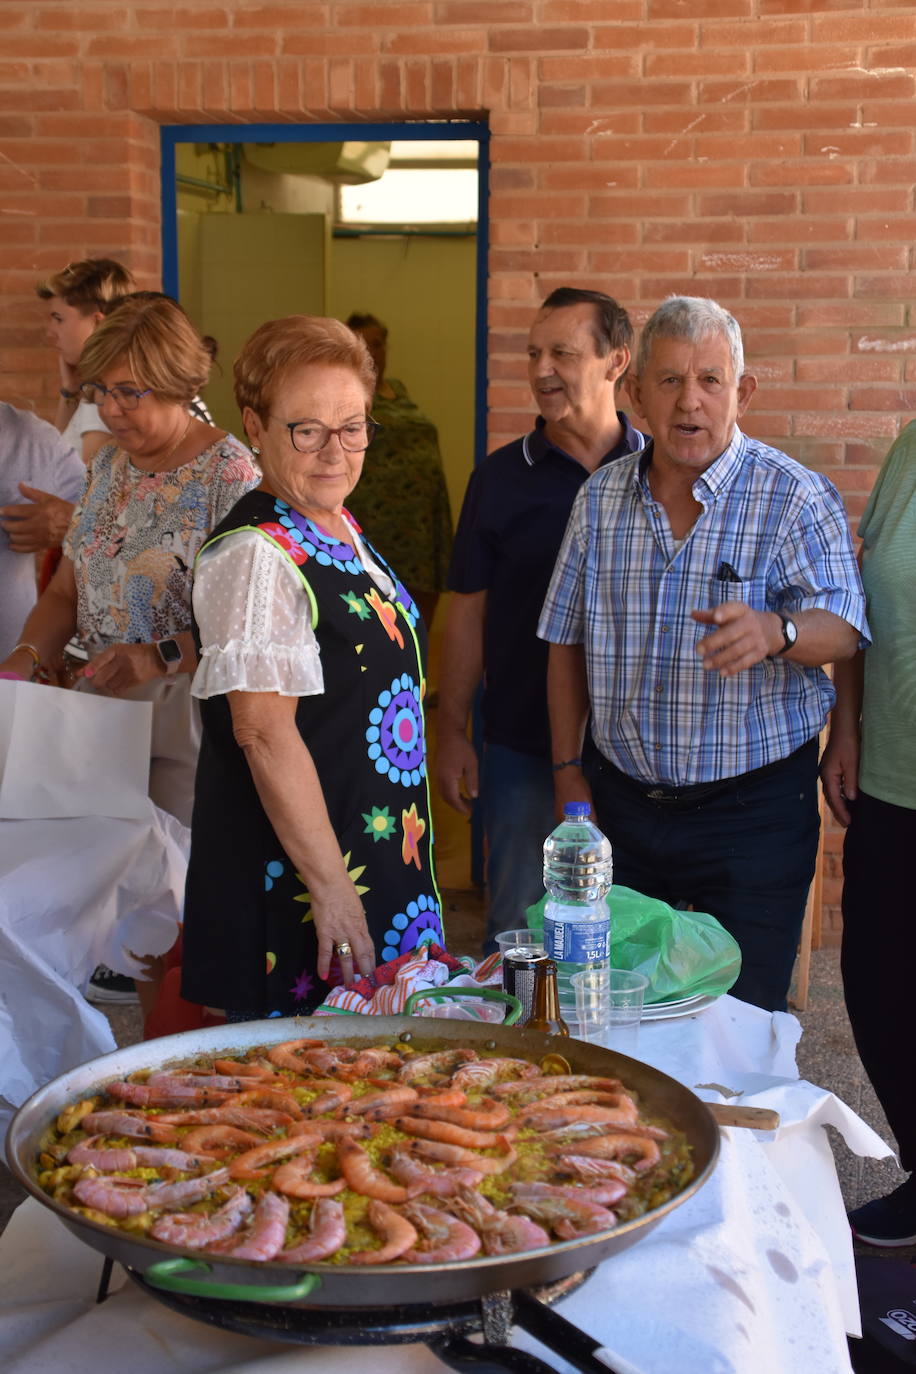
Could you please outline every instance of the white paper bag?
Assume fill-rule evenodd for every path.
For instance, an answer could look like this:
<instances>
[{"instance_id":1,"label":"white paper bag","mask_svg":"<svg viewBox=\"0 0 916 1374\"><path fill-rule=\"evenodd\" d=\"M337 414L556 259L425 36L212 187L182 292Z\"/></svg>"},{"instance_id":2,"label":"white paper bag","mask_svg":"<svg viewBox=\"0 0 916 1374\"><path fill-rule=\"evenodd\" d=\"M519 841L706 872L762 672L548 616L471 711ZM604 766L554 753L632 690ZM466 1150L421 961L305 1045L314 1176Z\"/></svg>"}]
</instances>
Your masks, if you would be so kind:
<instances>
[{"instance_id":1,"label":"white paper bag","mask_svg":"<svg viewBox=\"0 0 916 1374\"><path fill-rule=\"evenodd\" d=\"M150 703L104 697L32 683L0 679L0 819L56 818L95 815L141 820L149 818L151 804L148 795L152 708Z\"/></svg>"}]
</instances>

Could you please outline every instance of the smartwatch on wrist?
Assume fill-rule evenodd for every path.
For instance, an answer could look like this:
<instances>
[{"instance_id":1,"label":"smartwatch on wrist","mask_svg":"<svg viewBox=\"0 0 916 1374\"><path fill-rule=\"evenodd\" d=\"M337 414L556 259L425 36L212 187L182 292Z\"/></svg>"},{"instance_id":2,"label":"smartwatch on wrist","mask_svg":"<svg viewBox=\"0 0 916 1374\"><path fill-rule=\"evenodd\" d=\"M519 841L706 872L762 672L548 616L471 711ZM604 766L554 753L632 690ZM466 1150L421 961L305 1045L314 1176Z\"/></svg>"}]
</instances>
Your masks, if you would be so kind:
<instances>
[{"instance_id":1,"label":"smartwatch on wrist","mask_svg":"<svg viewBox=\"0 0 916 1374\"><path fill-rule=\"evenodd\" d=\"M173 637L157 641L156 647L167 675L172 675L178 671L183 655L180 645Z\"/></svg>"},{"instance_id":2,"label":"smartwatch on wrist","mask_svg":"<svg viewBox=\"0 0 916 1374\"><path fill-rule=\"evenodd\" d=\"M798 633L796 624L786 612L782 611L775 612L779 617L782 623L783 646L772 656L779 656L785 653L795 645Z\"/></svg>"}]
</instances>

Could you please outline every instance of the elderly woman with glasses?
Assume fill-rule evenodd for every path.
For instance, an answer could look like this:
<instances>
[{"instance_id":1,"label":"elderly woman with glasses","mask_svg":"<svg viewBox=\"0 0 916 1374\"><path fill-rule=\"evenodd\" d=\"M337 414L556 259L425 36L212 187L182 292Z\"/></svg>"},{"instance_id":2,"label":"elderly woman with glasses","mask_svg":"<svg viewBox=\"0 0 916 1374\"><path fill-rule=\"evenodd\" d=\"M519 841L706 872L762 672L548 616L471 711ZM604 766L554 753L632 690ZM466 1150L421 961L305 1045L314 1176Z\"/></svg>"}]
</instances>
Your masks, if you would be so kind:
<instances>
[{"instance_id":1,"label":"elderly woman with glasses","mask_svg":"<svg viewBox=\"0 0 916 1374\"><path fill-rule=\"evenodd\" d=\"M222 522L197 559L193 602L201 659L192 690L200 699L203 727L186 895L182 995L190 1001L225 1009L230 1021L308 1012L324 999L328 983L371 972L379 957L390 962L426 939L442 940L440 903L433 870L424 731L425 636L417 608L382 556L368 543L343 506L358 481L375 427L368 415L375 374L365 343L337 320L298 316L266 323L249 339L235 365L235 394L264 479Z\"/></svg>"},{"instance_id":2,"label":"elderly woman with glasses","mask_svg":"<svg viewBox=\"0 0 916 1374\"><path fill-rule=\"evenodd\" d=\"M83 493L73 513L60 566L23 627L17 646L0 668L31 677L54 660L75 633L88 656L78 687L104 695L152 701L153 717L149 791L153 802L189 825L199 736L198 714L190 696L190 678L198 664L191 631L191 572L196 554L209 533L259 477L248 450L234 437L189 415L188 404L208 377L210 356L181 307L166 298L123 302L89 337L78 360L82 395L98 409L112 438L92 457Z\"/></svg>"}]
</instances>

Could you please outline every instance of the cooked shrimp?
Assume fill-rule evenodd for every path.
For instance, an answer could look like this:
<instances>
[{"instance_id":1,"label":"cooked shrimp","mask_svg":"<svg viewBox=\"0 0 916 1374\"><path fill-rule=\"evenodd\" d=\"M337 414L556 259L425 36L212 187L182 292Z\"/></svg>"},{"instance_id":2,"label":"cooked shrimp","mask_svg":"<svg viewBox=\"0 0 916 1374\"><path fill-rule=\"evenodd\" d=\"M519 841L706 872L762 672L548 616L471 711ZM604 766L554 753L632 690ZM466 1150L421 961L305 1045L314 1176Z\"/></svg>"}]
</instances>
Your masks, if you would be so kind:
<instances>
[{"instance_id":1,"label":"cooked shrimp","mask_svg":"<svg viewBox=\"0 0 916 1374\"><path fill-rule=\"evenodd\" d=\"M611 1132L588 1139L575 1141L575 1155L603 1159L631 1159L633 1169L638 1173L643 1173L655 1166L661 1160L658 1145L652 1138L631 1133ZM569 1144L559 1147L561 1153L569 1153ZM555 1148L548 1147L548 1152L553 1153Z\"/></svg>"},{"instance_id":2,"label":"cooked shrimp","mask_svg":"<svg viewBox=\"0 0 916 1374\"><path fill-rule=\"evenodd\" d=\"M249 1180L266 1177L269 1170L263 1167L285 1157L316 1150L321 1141L318 1135L299 1134L259 1144L234 1158L229 1165L229 1173L232 1178Z\"/></svg>"},{"instance_id":3,"label":"cooked shrimp","mask_svg":"<svg viewBox=\"0 0 916 1374\"><path fill-rule=\"evenodd\" d=\"M412 1084L418 1080L448 1074L463 1064L477 1061L479 1057L474 1050L460 1048L414 1055L403 1064L396 1075L401 1083ZM452 1086L462 1086L453 1082Z\"/></svg>"},{"instance_id":4,"label":"cooked shrimp","mask_svg":"<svg viewBox=\"0 0 916 1374\"><path fill-rule=\"evenodd\" d=\"M522 1095L522 1101L530 1094L532 1098L573 1089L588 1089L604 1092L618 1092L621 1088L620 1080L600 1078L589 1075L576 1074L564 1075L539 1075L536 1068L534 1076L514 1082L503 1082L493 1087L493 1094L499 1097Z\"/></svg>"},{"instance_id":5,"label":"cooked shrimp","mask_svg":"<svg viewBox=\"0 0 916 1374\"><path fill-rule=\"evenodd\" d=\"M148 1208L186 1205L203 1197L224 1185L229 1180L229 1171L225 1167L221 1168L195 1178L173 1182L154 1182L147 1185L147 1204Z\"/></svg>"},{"instance_id":6,"label":"cooked shrimp","mask_svg":"<svg viewBox=\"0 0 916 1374\"><path fill-rule=\"evenodd\" d=\"M637 1119L635 1107L631 1113L629 1108L604 1107L586 1104L576 1104L565 1106L555 1106L549 1103L537 1103L522 1110L518 1117L518 1125L531 1127L540 1130L548 1130L586 1123L604 1123L607 1127L631 1124Z\"/></svg>"},{"instance_id":7,"label":"cooked shrimp","mask_svg":"<svg viewBox=\"0 0 916 1374\"><path fill-rule=\"evenodd\" d=\"M332 1080L306 1080L306 1084L310 1089L321 1088L318 1096L302 1107L302 1114L310 1118L334 1111L348 1104L353 1095L353 1090L349 1084Z\"/></svg>"},{"instance_id":8,"label":"cooked shrimp","mask_svg":"<svg viewBox=\"0 0 916 1374\"><path fill-rule=\"evenodd\" d=\"M484 1177L484 1173L476 1169L457 1166L437 1171L424 1164L405 1150L398 1149L392 1153L388 1166L395 1178L407 1188L411 1195L428 1194L440 1196L452 1196L461 1188L475 1189Z\"/></svg>"},{"instance_id":9,"label":"cooked shrimp","mask_svg":"<svg viewBox=\"0 0 916 1374\"><path fill-rule=\"evenodd\" d=\"M267 1134L278 1127L286 1127L292 1125L292 1118L286 1113L255 1107L236 1107L226 1106L171 1113L163 1112L156 1120L171 1125L199 1125L226 1124Z\"/></svg>"},{"instance_id":10,"label":"cooked shrimp","mask_svg":"<svg viewBox=\"0 0 916 1374\"><path fill-rule=\"evenodd\" d=\"M289 1203L287 1199L269 1191L263 1194L257 1202L246 1233L240 1241L233 1235L206 1248L234 1258L256 1261L268 1261L274 1259L283 1247L289 1215Z\"/></svg>"},{"instance_id":11,"label":"cooked shrimp","mask_svg":"<svg viewBox=\"0 0 916 1374\"><path fill-rule=\"evenodd\" d=\"M330 1198L320 1198L313 1207L309 1224L309 1238L293 1248L280 1251L276 1258L291 1263L317 1262L329 1258L346 1243L346 1223L343 1204Z\"/></svg>"},{"instance_id":12,"label":"cooked shrimp","mask_svg":"<svg viewBox=\"0 0 916 1374\"><path fill-rule=\"evenodd\" d=\"M502 1153L497 1157L480 1155L460 1146L436 1140L418 1139L411 1142L410 1153L441 1162L475 1169L488 1175L501 1173L517 1160L517 1153L505 1136L499 1136L499 1142Z\"/></svg>"},{"instance_id":13,"label":"cooked shrimp","mask_svg":"<svg viewBox=\"0 0 916 1374\"><path fill-rule=\"evenodd\" d=\"M316 1136L313 1149L302 1153L278 1167L275 1171L271 1183L274 1189L286 1195L301 1198L333 1196L343 1191L347 1185L345 1177L328 1182L319 1182L309 1177L315 1162L315 1156L322 1141Z\"/></svg>"},{"instance_id":14,"label":"cooked shrimp","mask_svg":"<svg viewBox=\"0 0 916 1374\"><path fill-rule=\"evenodd\" d=\"M614 1160L608 1160L571 1153L560 1155L555 1162L555 1171L559 1177L570 1176L590 1185L596 1185L609 1180L616 1180L628 1188L635 1183L637 1176L634 1170Z\"/></svg>"},{"instance_id":15,"label":"cooked shrimp","mask_svg":"<svg viewBox=\"0 0 916 1374\"><path fill-rule=\"evenodd\" d=\"M262 1143L260 1136L230 1125L215 1124L206 1126L195 1127L184 1135L181 1142L186 1149L218 1157Z\"/></svg>"},{"instance_id":16,"label":"cooked shrimp","mask_svg":"<svg viewBox=\"0 0 916 1374\"><path fill-rule=\"evenodd\" d=\"M149 1140L162 1144L174 1142L178 1137L173 1125L159 1118L148 1118L137 1112L109 1110L101 1110L84 1115L80 1123L81 1128L89 1133Z\"/></svg>"},{"instance_id":17,"label":"cooked shrimp","mask_svg":"<svg viewBox=\"0 0 916 1374\"><path fill-rule=\"evenodd\" d=\"M315 1119L310 1119L291 1125L288 1134L293 1137L303 1134L319 1136L323 1141L336 1141L343 1138L354 1139L369 1138L373 1133L373 1129L368 1122L359 1119L343 1121Z\"/></svg>"},{"instance_id":18,"label":"cooked shrimp","mask_svg":"<svg viewBox=\"0 0 916 1374\"><path fill-rule=\"evenodd\" d=\"M550 1244L549 1234L537 1223L527 1216L511 1214L498 1209L478 1191L463 1189L457 1192L451 1204L453 1210L468 1221L480 1235L485 1253L490 1254L511 1253L538 1248Z\"/></svg>"},{"instance_id":19,"label":"cooked shrimp","mask_svg":"<svg viewBox=\"0 0 916 1374\"><path fill-rule=\"evenodd\" d=\"M546 1223L561 1239L572 1239L613 1227L617 1224L615 1215L599 1204L567 1195L574 1190L560 1188L544 1183L512 1183L511 1188L515 1206L526 1214Z\"/></svg>"},{"instance_id":20,"label":"cooked shrimp","mask_svg":"<svg viewBox=\"0 0 916 1374\"><path fill-rule=\"evenodd\" d=\"M281 1079L280 1077L269 1064L264 1061L240 1061L229 1059L214 1059L214 1069L219 1073L268 1081Z\"/></svg>"},{"instance_id":21,"label":"cooked shrimp","mask_svg":"<svg viewBox=\"0 0 916 1374\"><path fill-rule=\"evenodd\" d=\"M389 1203L405 1202L411 1195L407 1188L393 1182L374 1166L366 1150L356 1140L343 1136L337 1142L337 1154L343 1175L350 1188L361 1195Z\"/></svg>"},{"instance_id":22,"label":"cooked shrimp","mask_svg":"<svg viewBox=\"0 0 916 1374\"><path fill-rule=\"evenodd\" d=\"M553 1107L588 1104L605 1107L619 1109L630 1113L630 1119L634 1121L638 1119L638 1110L636 1104L630 1096L622 1092L609 1093L588 1089L562 1091L551 1095L543 1105Z\"/></svg>"},{"instance_id":23,"label":"cooked shrimp","mask_svg":"<svg viewBox=\"0 0 916 1374\"><path fill-rule=\"evenodd\" d=\"M453 1074L450 1081L452 1087L464 1089L487 1088L507 1078L514 1080L528 1078L538 1073L537 1066L525 1060L504 1057L487 1059L458 1068Z\"/></svg>"},{"instance_id":24,"label":"cooked shrimp","mask_svg":"<svg viewBox=\"0 0 916 1374\"><path fill-rule=\"evenodd\" d=\"M412 1110L419 1097L418 1091L408 1085L390 1087L379 1091L367 1094L350 1102L347 1107L347 1115L365 1115L372 1120L380 1120L396 1114L409 1104Z\"/></svg>"},{"instance_id":25,"label":"cooked shrimp","mask_svg":"<svg viewBox=\"0 0 916 1374\"><path fill-rule=\"evenodd\" d=\"M426 1104L453 1107L460 1107L467 1104L467 1093L464 1089L447 1088L437 1091L426 1091L423 1095L423 1100Z\"/></svg>"},{"instance_id":26,"label":"cooked shrimp","mask_svg":"<svg viewBox=\"0 0 916 1374\"><path fill-rule=\"evenodd\" d=\"M146 1082L146 1086L162 1092L177 1091L188 1088L200 1091L211 1090L230 1094L238 1092L251 1085L243 1083L238 1076L198 1074L194 1073L172 1073L162 1071L150 1075Z\"/></svg>"},{"instance_id":27,"label":"cooked shrimp","mask_svg":"<svg viewBox=\"0 0 916 1374\"><path fill-rule=\"evenodd\" d=\"M481 1249L481 1238L466 1222L448 1212L413 1200L402 1207L402 1214L426 1239L428 1244L408 1249L403 1253L402 1258L409 1263L444 1263L472 1258Z\"/></svg>"},{"instance_id":28,"label":"cooked shrimp","mask_svg":"<svg viewBox=\"0 0 916 1374\"><path fill-rule=\"evenodd\" d=\"M443 1121L466 1129L497 1131L506 1126L510 1120L510 1112L506 1105L484 1097L476 1108L447 1106L423 1100L411 1108L411 1115L424 1119Z\"/></svg>"},{"instance_id":29,"label":"cooked shrimp","mask_svg":"<svg viewBox=\"0 0 916 1374\"><path fill-rule=\"evenodd\" d=\"M440 1120L428 1120L413 1116L401 1116L394 1119L394 1126L406 1134L430 1140L443 1142L468 1148L493 1148L499 1143L500 1135L494 1132L471 1130Z\"/></svg>"},{"instance_id":30,"label":"cooked shrimp","mask_svg":"<svg viewBox=\"0 0 916 1374\"><path fill-rule=\"evenodd\" d=\"M155 1086L125 1081L119 1081L106 1084L105 1091L110 1097L146 1108L175 1108L190 1104L219 1106L231 1095L224 1091L217 1091L204 1088L199 1089L188 1086L177 1086L171 1089L161 1089Z\"/></svg>"},{"instance_id":31,"label":"cooked shrimp","mask_svg":"<svg viewBox=\"0 0 916 1374\"><path fill-rule=\"evenodd\" d=\"M382 1200L372 1199L367 1210L367 1218L371 1226L381 1237L383 1243L379 1249L353 1252L349 1256L349 1262L356 1264L381 1264L399 1258L416 1243L418 1236L415 1227L395 1209Z\"/></svg>"},{"instance_id":32,"label":"cooked shrimp","mask_svg":"<svg viewBox=\"0 0 916 1374\"><path fill-rule=\"evenodd\" d=\"M312 1039L296 1039L277 1044L269 1049L267 1056L270 1063L278 1067L288 1069L298 1074L302 1073L304 1069L304 1053L321 1047L323 1042Z\"/></svg>"},{"instance_id":33,"label":"cooked shrimp","mask_svg":"<svg viewBox=\"0 0 916 1374\"><path fill-rule=\"evenodd\" d=\"M139 1167L171 1168L186 1172L199 1169L210 1160L205 1157L192 1154L176 1149L142 1146L119 1148L99 1148L96 1142L105 1138L97 1135L88 1139L73 1147L67 1155L68 1162L94 1168L103 1172L127 1171Z\"/></svg>"},{"instance_id":34,"label":"cooked shrimp","mask_svg":"<svg viewBox=\"0 0 916 1374\"><path fill-rule=\"evenodd\" d=\"M384 1069L396 1069L401 1067L403 1061L400 1055L382 1048L367 1048L360 1051L352 1062L343 1064L337 1069L337 1074L342 1080L353 1081L374 1076Z\"/></svg>"},{"instance_id":35,"label":"cooked shrimp","mask_svg":"<svg viewBox=\"0 0 916 1374\"><path fill-rule=\"evenodd\" d=\"M295 1120L302 1120L303 1110L291 1093L267 1087L256 1087L247 1089L233 1096L230 1105L234 1107L246 1108L250 1107L271 1109L288 1115Z\"/></svg>"},{"instance_id":36,"label":"cooked shrimp","mask_svg":"<svg viewBox=\"0 0 916 1374\"><path fill-rule=\"evenodd\" d=\"M89 1176L78 1179L72 1191L79 1202L114 1219L121 1220L148 1210L146 1183L140 1179L118 1179Z\"/></svg>"},{"instance_id":37,"label":"cooked shrimp","mask_svg":"<svg viewBox=\"0 0 916 1374\"><path fill-rule=\"evenodd\" d=\"M238 1187L230 1195L226 1202L216 1211L209 1215L191 1212L167 1213L156 1220L150 1231L151 1237L164 1243L192 1249L198 1249L225 1239L237 1231L246 1217L253 1209L253 1201L244 1189Z\"/></svg>"}]
</instances>

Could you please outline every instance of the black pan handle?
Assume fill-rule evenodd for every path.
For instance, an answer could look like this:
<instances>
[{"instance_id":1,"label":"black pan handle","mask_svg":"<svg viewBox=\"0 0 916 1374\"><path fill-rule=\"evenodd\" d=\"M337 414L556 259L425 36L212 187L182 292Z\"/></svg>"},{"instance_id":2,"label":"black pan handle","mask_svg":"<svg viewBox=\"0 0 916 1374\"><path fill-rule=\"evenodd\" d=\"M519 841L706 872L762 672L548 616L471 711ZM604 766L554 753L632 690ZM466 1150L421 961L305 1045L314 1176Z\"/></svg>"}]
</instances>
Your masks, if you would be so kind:
<instances>
[{"instance_id":1,"label":"black pan handle","mask_svg":"<svg viewBox=\"0 0 916 1374\"><path fill-rule=\"evenodd\" d=\"M568 1362L588 1374L615 1374L614 1367L595 1357L595 1352L603 1348L602 1342L595 1340L555 1311L523 1290L515 1290L512 1295L516 1323L553 1351L562 1355Z\"/></svg>"},{"instance_id":2,"label":"black pan handle","mask_svg":"<svg viewBox=\"0 0 916 1374\"><path fill-rule=\"evenodd\" d=\"M475 1343L460 1335L443 1335L427 1338L426 1343L432 1352L449 1368L461 1374L508 1374L556 1374L555 1369L534 1355L511 1347L484 1343Z\"/></svg>"}]
</instances>

